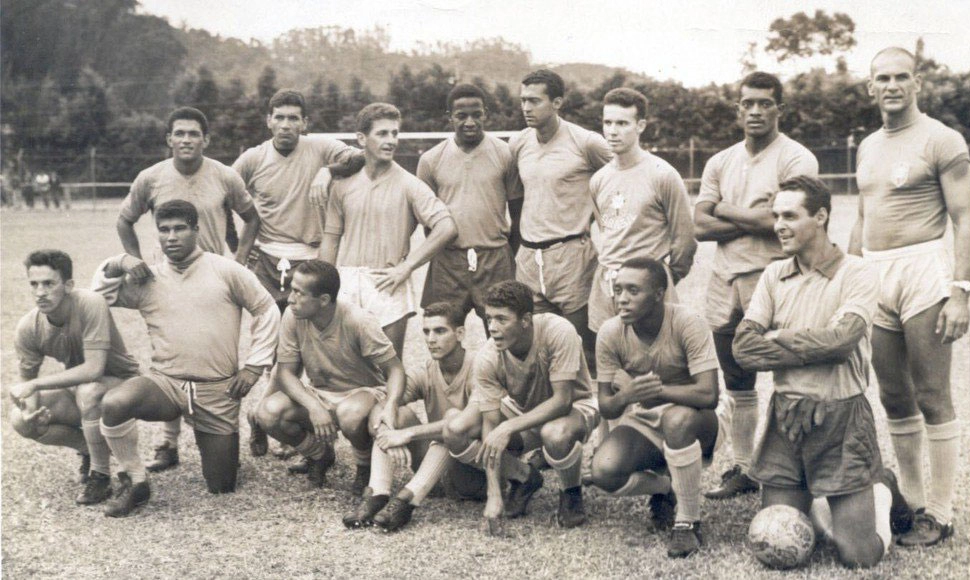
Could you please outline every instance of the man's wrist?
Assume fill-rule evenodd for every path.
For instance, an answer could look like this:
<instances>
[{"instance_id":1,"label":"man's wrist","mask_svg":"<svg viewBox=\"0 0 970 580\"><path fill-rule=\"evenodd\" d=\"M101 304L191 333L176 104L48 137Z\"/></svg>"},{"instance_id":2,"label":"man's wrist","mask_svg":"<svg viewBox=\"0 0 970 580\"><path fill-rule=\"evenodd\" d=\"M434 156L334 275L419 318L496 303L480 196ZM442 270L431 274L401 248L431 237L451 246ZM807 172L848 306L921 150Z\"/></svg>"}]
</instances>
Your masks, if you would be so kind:
<instances>
[{"instance_id":1,"label":"man's wrist","mask_svg":"<svg viewBox=\"0 0 970 580\"><path fill-rule=\"evenodd\" d=\"M970 281L964 280L955 280L950 283L950 294L951 298L967 300L970 296Z\"/></svg>"}]
</instances>

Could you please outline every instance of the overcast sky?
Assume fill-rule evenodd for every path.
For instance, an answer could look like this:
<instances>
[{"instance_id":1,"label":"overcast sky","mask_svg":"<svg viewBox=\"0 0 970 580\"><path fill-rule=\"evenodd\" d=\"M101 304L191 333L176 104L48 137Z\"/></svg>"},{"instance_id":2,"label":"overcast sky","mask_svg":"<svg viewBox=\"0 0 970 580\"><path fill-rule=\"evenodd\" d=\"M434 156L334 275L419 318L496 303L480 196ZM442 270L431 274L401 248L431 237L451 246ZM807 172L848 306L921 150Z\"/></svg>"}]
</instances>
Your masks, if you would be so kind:
<instances>
[{"instance_id":1,"label":"overcast sky","mask_svg":"<svg viewBox=\"0 0 970 580\"><path fill-rule=\"evenodd\" d=\"M141 0L142 11L166 17L172 25L200 28L226 36L267 42L290 29L335 25L363 30L380 24L390 33L392 49L409 50L419 41L433 43L437 41L462 42L475 39L501 37L530 50L536 63L590 62L622 67L662 79L674 78L689 86L735 81L740 71L739 59L751 41L763 47L771 21L803 10L810 15L817 9L846 12L855 21L858 46L846 55L851 72L864 75L872 55L881 48L893 44L912 49L920 35L924 38L928 55L958 71L970 70L970 0L937 0L925 2L890 0L727 0L720 2L704 0L354 0ZM787 76L805 69L811 63L801 62L780 66L762 53L758 61L762 68ZM824 60L832 69L833 57Z\"/></svg>"}]
</instances>

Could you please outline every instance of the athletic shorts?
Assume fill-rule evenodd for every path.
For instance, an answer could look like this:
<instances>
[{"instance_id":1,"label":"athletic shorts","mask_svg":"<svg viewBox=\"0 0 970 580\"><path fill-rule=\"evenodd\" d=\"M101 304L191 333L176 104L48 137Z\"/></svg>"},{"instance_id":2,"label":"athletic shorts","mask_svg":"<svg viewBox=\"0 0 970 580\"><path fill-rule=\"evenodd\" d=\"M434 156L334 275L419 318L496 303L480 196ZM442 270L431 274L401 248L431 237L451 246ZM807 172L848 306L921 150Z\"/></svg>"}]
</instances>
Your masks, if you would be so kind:
<instances>
[{"instance_id":1,"label":"athletic shorts","mask_svg":"<svg viewBox=\"0 0 970 580\"><path fill-rule=\"evenodd\" d=\"M484 293L492 285L502 281L515 279L515 267L510 247L506 245L498 248L468 249L446 249L431 258L422 296L421 306L426 307L434 302L447 301L460 306L466 313L473 309L480 313L484 313Z\"/></svg>"},{"instance_id":2,"label":"athletic shorts","mask_svg":"<svg viewBox=\"0 0 970 580\"><path fill-rule=\"evenodd\" d=\"M882 465L872 410L865 396L861 394L850 398L826 403L826 414L822 424L815 427L795 445L779 429L775 415L775 406L779 404L777 395L773 395L768 409L768 424L755 452L749 472L750 477L766 486L789 489L807 490L815 497L835 496L855 493L869 488L881 478Z\"/></svg>"},{"instance_id":3,"label":"athletic shorts","mask_svg":"<svg viewBox=\"0 0 970 580\"><path fill-rule=\"evenodd\" d=\"M374 315L378 320L381 326L385 327L402 319L408 318L416 314L411 281L408 279L391 294L386 291L378 291L371 273L373 269L364 267L346 267L338 267L341 282L338 296L339 300L353 303Z\"/></svg>"},{"instance_id":4,"label":"athletic shorts","mask_svg":"<svg viewBox=\"0 0 970 580\"><path fill-rule=\"evenodd\" d=\"M654 446L662 452L664 448L665 439L661 426L662 415L674 404L668 402L660 405L647 409L638 404L629 405L621 416L612 426L612 430L622 426L632 428L649 440ZM709 465L713 458L714 453L722 446L724 439L730 431L730 414L722 412L721 406L715 412L718 422L717 432L713 448L704 451L702 458L705 466Z\"/></svg>"},{"instance_id":5,"label":"athletic shorts","mask_svg":"<svg viewBox=\"0 0 970 580\"><path fill-rule=\"evenodd\" d=\"M180 410L187 423L200 432L218 435L229 435L237 433L239 429L238 420L241 402L230 398L227 391L232 379L208 382L193 381L171 377L157 372L152 372L145 377L152 381Z\"/></svg>"},{"instance_id":6,"label":"athletic shorts","mask_svg":"<svg viewBox=\"0 0 970 580\"><path fill-rule=\"evenodd\" d=\"M266 253L258 248L254 248L250 256L248 266L256 275L261 284L270 294L277 304L286 304L290 291L290 286L295 268L306 260L288 260L291 267L284 271L278 269L279 263L281 259Z\"/></svg>"},{"instance_id":7,"label":"athletic shorts","mask_svg":"<svg viewBox=\"0 0 970 580\"><path fill-rule=\"evenodd\" d=\"M386 388L382 386L366 387L360 387L345 391L334 391L317 388L313 386L301 381L306 390L326 406L330 407L334 409L345 400L359 393L364 392L371 394L378 403L382 403L387 399Z\"/></svg>"},{"instance_id":8,"label":"athletic shorts","mask_svg":"<svg viewBox=\"0 0 970 580\"><path fill-rule=\"evenodd\" d=\"M891 331L902 332L903 324L915 316L949 297L952 278L952 262L942 240L933 241L882 251L863 251L865 260L875 265L880 277L880 293L878 307L873 318L873 324Z\"/></svg>"},{"instance_id":9,"label":"athletic shorts","mask_svg":"<svg viewBox=\"0 0 970 580\"><path fill-rule=\"evenodd\" d=\"M597 399L592 397L573 401L572 408L579 411L584 421L585 431L582 442L585 443L598 425L600 418ZM511 397L506 396L501 399L500 408L503 417L508 419L521 416L524 412ZM541 441L540 432L542 426L540 425L526 431L532 435L534 441Z\"/></svg>"},{"instance_id":10,"label":"athletic shorts","mask_svg":"<svg viewBox=\"0 0 970 580\"><path fill-rule=\"evenodd\" d=\"M516 256L516 279L530 287L533 291L535 303L535 312L552 312L568 314L578 311L587 305L596 265L596 250L587 236L556 244L544 250L534 250L521 245Z\"/></svg>"},{"instance_id":11,"label":"athletic shorts","mask_svg":"<svg viewBox=\"0 0 970 580\"><path fill-rule=\"evenodd\" d=\"M708 287L707 300L707 320L714 334L733 334L743 318L761 275L762 271L751 272L738 275L729 280L723 277L715 271L711 276Z\"/></svg>"},{"instance_id":12,"label":"athletic shorts","mask_svg":"<svg viewBox=\"0 0 970 580\"><path fill-rule=\"evenodd\" d=\"M597 264L589 296L588 311L588 327L594 332L598 332L600 327L609 319L617 315L614 299L613 288L618 270L605 268L602 264ZM667 264L662 262L667 273L668 285L665 295L665 303L672 304L679 303L673 277Z\"/></svg>"}]
</instances>

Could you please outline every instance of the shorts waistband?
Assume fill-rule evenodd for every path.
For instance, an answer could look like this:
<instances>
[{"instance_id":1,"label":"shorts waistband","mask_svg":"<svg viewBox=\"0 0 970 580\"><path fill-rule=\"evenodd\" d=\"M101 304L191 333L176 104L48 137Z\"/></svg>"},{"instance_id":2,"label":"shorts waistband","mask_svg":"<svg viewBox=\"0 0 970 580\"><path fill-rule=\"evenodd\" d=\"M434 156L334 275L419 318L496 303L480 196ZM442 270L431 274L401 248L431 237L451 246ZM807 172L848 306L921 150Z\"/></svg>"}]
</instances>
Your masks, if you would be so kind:
<instances>
[{"instance_id":1,"label":"shorts waistband","mask_svg":"<svg viewBox=\"0 0 970 580\"><path fill-rule=\"evenodd\" d=\"M535 250L543 250L548 249L556 245L561 244L576 239L586 237L587 233L578 233L559 238L554 239L541 242L532 242L522 239L520 244L524 247Z\"/></svg>"},{"instance_id":2,"label":"shorts waistband","mask_svg":"<svg viewBox=\"0 0 970 580\"><path fill-rule=\"evenodd\" d=\"M942 251L947 251L942 238L939 239L886 250L875 251L863 249L863 256L868 259L877 260L887 260L930 253L936 253Z\"/></svg>"}]
</instances>

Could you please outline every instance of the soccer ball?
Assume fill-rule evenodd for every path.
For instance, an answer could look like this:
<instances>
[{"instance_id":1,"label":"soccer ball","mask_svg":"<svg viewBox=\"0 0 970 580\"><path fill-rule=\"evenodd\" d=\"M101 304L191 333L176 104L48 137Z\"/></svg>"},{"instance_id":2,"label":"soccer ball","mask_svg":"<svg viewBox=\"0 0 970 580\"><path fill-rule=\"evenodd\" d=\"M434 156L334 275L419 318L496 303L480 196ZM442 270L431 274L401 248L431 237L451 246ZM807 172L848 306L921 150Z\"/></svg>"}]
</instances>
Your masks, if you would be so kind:
<instances>
[{"instance_id":1,"label":"soccer ball","mask_svg":"<svg viewBox=\"0 0 970 580\"><path fill-rule=\"evenodd\" d=\"M794 507L783 505L772 505L760 511L751 522L748 534L748 544L753 555L766 566L775 569L790 569L803 565L808 559L814 547L815 541L815 532L809 517Z\"/></svg>"}]
</instances>

